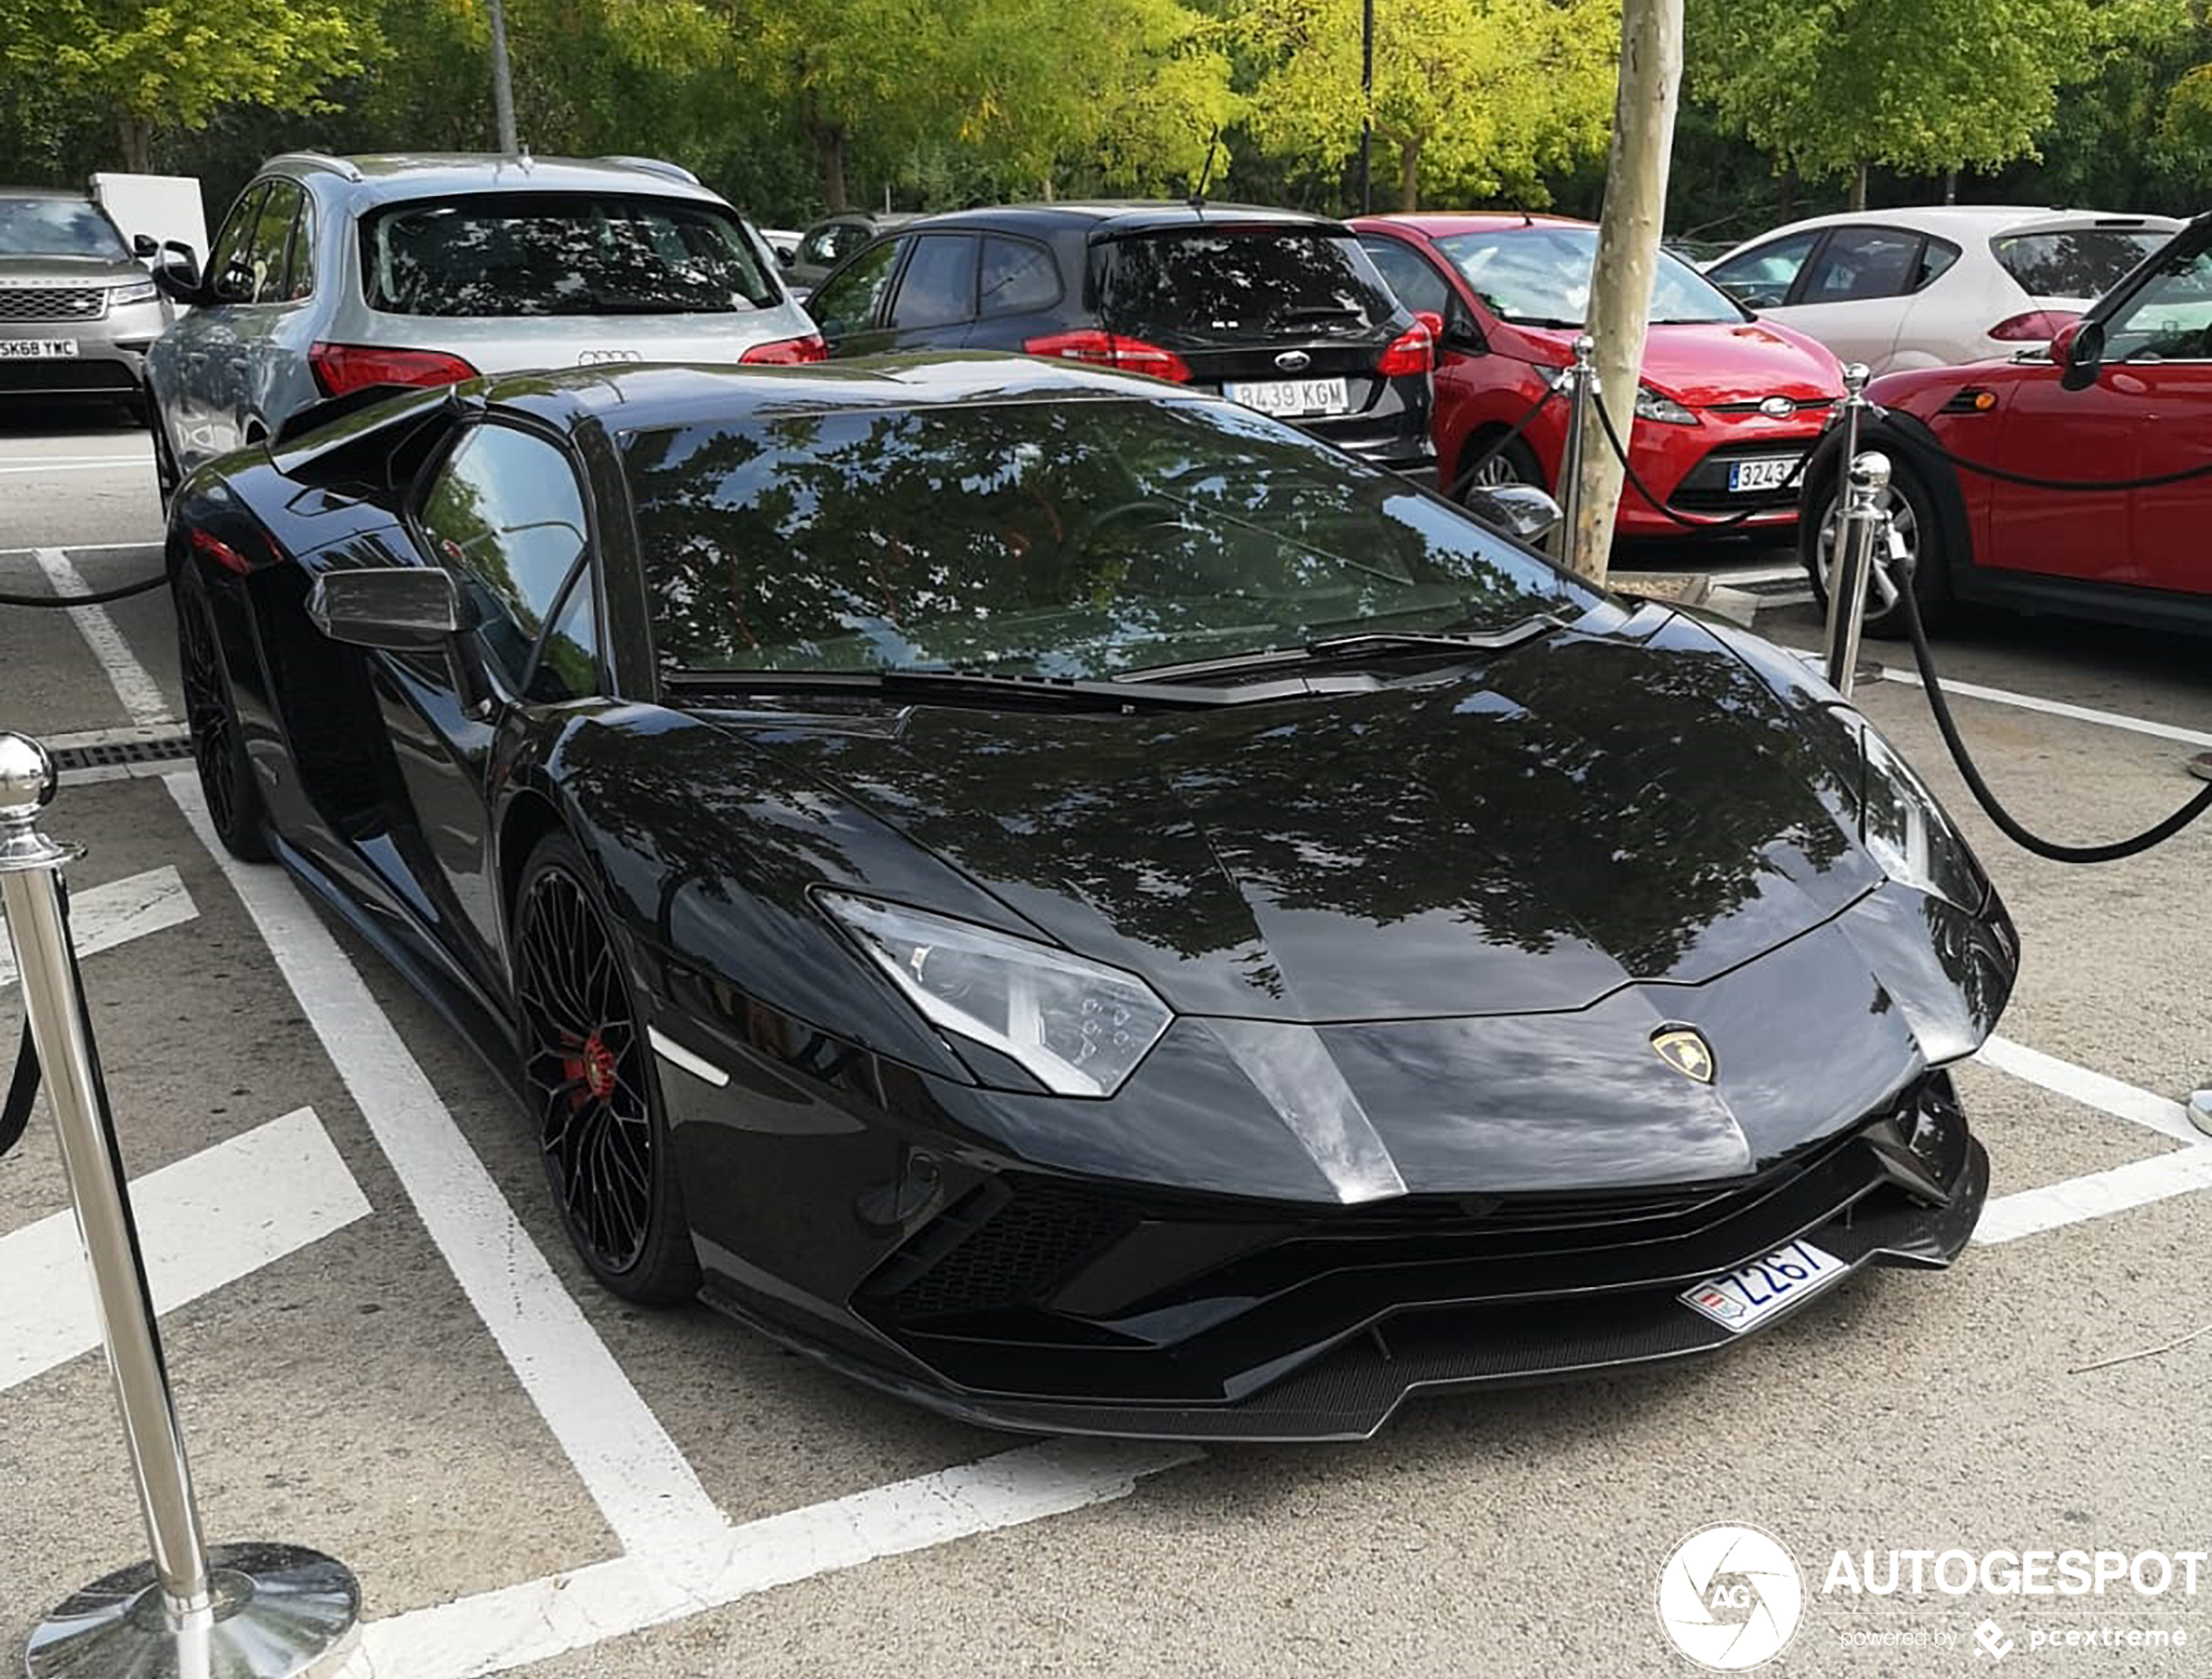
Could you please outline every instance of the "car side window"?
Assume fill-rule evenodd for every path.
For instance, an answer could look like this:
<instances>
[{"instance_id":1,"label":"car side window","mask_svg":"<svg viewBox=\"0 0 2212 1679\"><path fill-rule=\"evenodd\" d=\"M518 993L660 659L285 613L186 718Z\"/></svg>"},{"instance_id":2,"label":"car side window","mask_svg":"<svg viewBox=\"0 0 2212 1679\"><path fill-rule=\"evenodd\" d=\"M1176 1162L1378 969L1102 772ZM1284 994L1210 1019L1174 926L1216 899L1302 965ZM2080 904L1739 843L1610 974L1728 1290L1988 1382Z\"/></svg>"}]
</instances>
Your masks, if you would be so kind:
<instances>
[{"instance_id":1,"label":"car side window","mask_svg":"<svg viewBox=\"0 0 2212 1679\"><path fill-rule=\"evenodd\" d=\"M1919 274L1922 235L1897 228L1868 226L1835 229L1812 263L1797 300L1803 305L1868 300L1902 296L1915 288Z\"/></svg>"},{"instance_id":2,"label":"car side window","mask_svg":"<svg viewBox=\"0 0 2212 1679\"><path fill-rule=\"evenodd\" d=\"M262 303L281 301L287 296L289 252L301 194L295 182L280 179L272 182L257 215L246 260L252 272L253 286L251 300Z\"/></svg>"},{"instance_id":3,"label":"car side window","mask_svg":"<svg viewBox=\"0 0 2212 1679\"><path fill-rule=\"evenodd\" d=\"M298 219L294 224L289 253L288 283L283 294L287 300L300 300L312 297L314 286L314 243L317 228L314 196L302 191Z\"/></svg>"},{"instance_id":4,"label":"car side window","mask_svg":"<svg viewBox=\"0 0 2212 1679\"><path fill-rule=\"evenodd\" d=\"M556 651L550 642L529 698L577 698L572 684L586 683L583 692L595 691L597 679L584 670L596 658L597 637L589 608L589 577L577 563L586 549L586 512L581 487L567 456L556 444L535 434L491 421L470 430L438 470L423 500L419 520L438 562L451 570L480 613L479 636L486 653L510 689L522 692L535 644L549 617L559 610ZM562 591L574 575L584 600L583 617L561 609Z\"/></svg>"},{"instance_id":5,"label":"car side window","mask_svg":"<svg viewBox=\"0 0 2212 1679\"><path fill-rule=\"evenodd\" d=\"M1748 307L1755 309L1781 307L1788 298L1791 287L1820 233L1817 228L1791 234L1752 248L1707 270L1706 277Z\"/></svg>"},{"instance_id":6,"label":"car side window","mask_svg":"<svg viewBox=\"0 0 2212 1679\"><path fill-rule=\"evenodd\" d=\"M1952 266L1960 255L1960 247L1946 240L1929 235L1925 239L1919 262L1915 280L1912 289L1916 292L1924 288Z\"/></svg>"},{"instance_id":7,"label":"car side window","mask_svg":"<svg viewBox=\"0 0 2212 1679\"><path fill-rule=\"evenodd\" d=\"M900 329L927 328L964 322L974 318L976 289L976 239L966 234L923 234L914 239L914 250L902 273L892 307L890 326Z\"/></svg>"},{"instance_id":8,"label":"car side window","mask_svg":"<svg viewBox=\"0 0 2212 1679\"><path fill-rule=\"evenodd\" d=\"M1407 310L1449 315L1453 294L1447 283L1431 263L1403 241L1384 236L1363 236L1359 243Z\"/></svg>"},{"instance_id":9,"label":"car side window","mask_svg":"<svg viewBox=\"0 0 2212 1679\"><path fill-rule=\"evenodd\" d=\"M876 324L880 305L895 265L902 241L888 239L860 254L851 264L827 278L808 302L809 313L826 333L834 335L866 331Z\"/></svg>"},{"instance_id":10,"label":"car side window","mask_svg":"<svg viewBox=\"0 0 2212 1679\"><path fill-rule=\"evenodd\" d=\"M2212 361L2212 253L2201 252L2194 255L2170 259L2107 324L2103 360L2107 366L2124 361Z\"/></svg>"},{"instance_id":11,"label":"car side window","mask_svg":"<svg viewBox=\"0 0 2212 1679\"><path fill-rule=\"evenodd\" d=\"M987 234L981 241L979 277L979 313L986 317L1028 314L1049 309L1058 301L1062 291L1056 264L1049 250L1028 241Z\"/></svg>"},{"instance_id":12,"label":"car side window","mask_svg":"<svg viewBox=\"0 0 2212 1679\"><path fill-rule=\"evenodd\" d=\"M205 273L206 283L218 301L230 303L252 300L254 277L247 259L251 239L258 226L260 206L267 193L267 183L256 181L241 194L211 247Z\"/></svg>"}]
</instances>

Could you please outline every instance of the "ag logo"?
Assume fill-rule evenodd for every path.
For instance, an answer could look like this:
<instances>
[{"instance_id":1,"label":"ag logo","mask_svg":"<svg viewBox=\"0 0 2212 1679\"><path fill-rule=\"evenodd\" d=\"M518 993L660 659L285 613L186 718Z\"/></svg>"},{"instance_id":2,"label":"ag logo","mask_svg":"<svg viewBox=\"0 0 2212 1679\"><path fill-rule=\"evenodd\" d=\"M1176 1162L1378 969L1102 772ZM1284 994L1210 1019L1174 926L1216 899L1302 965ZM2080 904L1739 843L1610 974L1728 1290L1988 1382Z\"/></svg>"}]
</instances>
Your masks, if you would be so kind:
<instances>
[{"instance_id":1,"label":"ag logo","mask_svg":"<svg viewBox=\"0 0 2212 1679\"><path fill-rule=\"evenodd\" d=\"M1662 1059L1684 1076L1709 1086L1715 1081L1716 1067L1711 1047L1701 1033L1688 1026L1665 1025L1654 1033L1650 1042Z\"/></svg>"},{"instance_id":2,"label":"ag logo","mask_svg":"<svg viewBox=\"0 0 2212 1679\"><path fill-rule=\"evenodd\" d=\"M1780 1541L1760 1527L1717 1523L1695 1532L1677 1546L1662 1567L1656 1599L1661 1626L1676 1649L1698 1665L1716 1671L1742 1671L1758 1667L1782 1652L1797 1628L1804 1608L1804 1583L1793 1558Z\"/></svg>"}]
</instances>

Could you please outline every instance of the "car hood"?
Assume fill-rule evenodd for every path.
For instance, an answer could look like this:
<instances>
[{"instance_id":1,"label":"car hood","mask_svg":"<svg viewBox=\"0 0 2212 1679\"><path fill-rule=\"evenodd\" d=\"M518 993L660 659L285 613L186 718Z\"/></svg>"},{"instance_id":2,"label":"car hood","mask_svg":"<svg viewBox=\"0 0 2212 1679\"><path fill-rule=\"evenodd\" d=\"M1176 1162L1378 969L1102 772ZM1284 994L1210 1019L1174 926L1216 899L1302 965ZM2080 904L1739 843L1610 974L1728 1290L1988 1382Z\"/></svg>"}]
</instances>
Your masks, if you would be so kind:
<instances>
[{"instance_id":1,"label":"car hood","mask_svg":"<svg viewBox=\"0 0 2212 1679\"><path fill-rule=\"evenodd\" d=\"M1696 983L1725 972L1835 916L1882 878L1854 839L1849 776L1760 676L1690 620L1648 606L1455 671L1407 677L1372 693L1187 712L1099 715L916 707L894 731L807 726L746 731L756 745L830 782L1067 947L1143 975L1180 1014L1309 1023L1576 1010L1638 981Z\"/></svg>"},{"instance_id":2,"label":"car hood","mask_svg":"<svg viewBox=\"0 0 2212 1679\"><path fill-rule=\"evenodd\" d=\"M1841 367L1833 354L1804 334L1770 320L1654 326L1649 329L1642 367L1644 381L1694 408L1778 394L1800 400L1838 396L1841 391ZM1575 331L1518 327L1551 361L1563 366L1572 361Z\"/></svg>"},{"instance_id":3,"label":"car hood","mask_svg":"<svg viewBox=\"0 0 2212 1679\"><path fill-rule=\"evenodd\" d=\"M112 259L62 254L38 254L24 256L0 256L0 286L24 287L113 287L147 280L147 270L125 256Z\"/></svg>"}]
</instances>

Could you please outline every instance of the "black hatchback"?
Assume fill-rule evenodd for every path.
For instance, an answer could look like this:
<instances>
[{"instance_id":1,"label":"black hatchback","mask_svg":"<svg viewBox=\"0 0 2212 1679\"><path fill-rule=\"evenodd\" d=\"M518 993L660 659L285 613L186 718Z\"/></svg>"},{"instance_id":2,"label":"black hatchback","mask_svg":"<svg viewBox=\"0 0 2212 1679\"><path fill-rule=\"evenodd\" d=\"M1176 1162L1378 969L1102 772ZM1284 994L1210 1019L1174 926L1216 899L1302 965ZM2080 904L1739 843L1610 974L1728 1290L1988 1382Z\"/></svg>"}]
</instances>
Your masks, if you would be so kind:
<instances>
[{"instance_id":1,"label":"black hatchback","mask_svg":"<svg viewBox=\"0 0 2212 1679\"><path fill-rule=\"evenodd\" d=\"M1403 307L1345 225L1281 209L1180 203L1041 204L977 209L917 219L877 238L826 278L808 304L834 359L902 349L978 347L1098 363L1203 388L1287 421L1377 464L1426 477L1435 467L1430 433L1434 326Z\"/></svg>"}]
</instances>

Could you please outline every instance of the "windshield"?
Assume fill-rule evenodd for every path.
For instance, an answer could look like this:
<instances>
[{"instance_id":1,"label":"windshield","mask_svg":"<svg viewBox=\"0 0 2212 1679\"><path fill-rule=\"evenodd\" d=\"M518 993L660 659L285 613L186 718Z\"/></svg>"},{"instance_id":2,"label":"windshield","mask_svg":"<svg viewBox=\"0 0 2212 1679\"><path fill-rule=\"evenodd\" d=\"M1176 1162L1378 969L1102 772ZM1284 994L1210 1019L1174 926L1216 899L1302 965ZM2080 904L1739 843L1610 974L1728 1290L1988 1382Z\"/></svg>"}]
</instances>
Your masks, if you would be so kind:
<instances>
[{"instance_id":1,"label":"windshield","mask_svg":"<svg viewBox=\"0 0 2212 1679\"><path fill-rule=\"evenodd\" d=\"M1597 238L1595 227L1541 224L1531 226L1444 236L1436 241L1493 313L1507 321L1536 326L1581 327L1585 321ZM1649 313L1651 324L1738 323L1748 318L1737 305L1682 260L1662 250L1658 254Z\"/></svg>"},{"instance_id":2,"label":"windshield","mask_svg":"<svg viewBox=\"0 0 2212 1679\"><path fill-rule=\"evenodd\" d=\"M115 227L100 210L88 201L63 199L0 199L0 256L61 255L122 260L130 254Z\"/></svg>"},{"instance_id":3,"label":"windshield","mask_svg":"<svg viewBox=\"0 0 2212 1679\"><path fill-rule=\"evenodd\" d=\"M402 203L364 217L361 233L364 290L372 308L430 316L533 316L608 313L730 313L772 307L781 295L734 216L711 203L641 194L569 194L509 192Z\"/></svg>"},{"instance_id":4,"label":"windshield","mask_svg":"<svg viewBox=\"0 0 2212 1679\"><path fill-rule=\"evenodd\" d=\"M1109 329L1155 342L1197 344L1248 340L1257 334L1370 335L1398 314L1398 303L1354 238L1299 227L1242 227L1231 226L1124 236L1106 246L1103 313Z\"/></svg>"},{"instance_id":5,"label":"windshield","mask_svg":"<svg viewBox=\"0 0 2212 1679\"><path fill-rule=\"evenodd\" d=\"M2085 228L2001 237L1992 241L1993 252L2007 273L2033 297L2097 299L2143 260L2168 242L2170 233Z\"/></svg>"},{"instance_id":6,"label":"windshield","mask_svg":"<svg viewBox=\"0 0 2212 1679\"><path fill-rule=\"evenodd\" d=\"M1579 616L1597 597L1393 475L1339 456L1274 421L1225 404L1068 400L759 417L634 433L624 445L654 630L664 665L692 671L948 670L1083 678L1288 646L1359 631L1507 627L1546 610Z\"/></svg>"}]
</instances>

